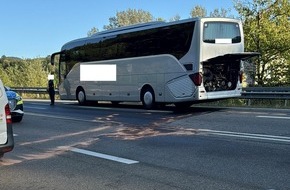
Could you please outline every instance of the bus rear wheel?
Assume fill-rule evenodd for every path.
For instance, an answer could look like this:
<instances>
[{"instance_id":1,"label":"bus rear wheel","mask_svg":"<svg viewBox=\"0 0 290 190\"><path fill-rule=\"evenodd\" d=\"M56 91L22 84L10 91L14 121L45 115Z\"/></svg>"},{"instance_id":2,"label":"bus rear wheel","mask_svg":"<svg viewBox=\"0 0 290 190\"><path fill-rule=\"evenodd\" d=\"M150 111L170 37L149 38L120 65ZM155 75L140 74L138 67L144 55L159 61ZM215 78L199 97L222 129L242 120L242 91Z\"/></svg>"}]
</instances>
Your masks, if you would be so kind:
<instances>
[{"instance_id":1,"label":"bus rear wheel","mask_svg":"<svg viewBox=\"0 0 290 190\"><path fill-rule=\"evenodd\" d=\"M83 89L78 89L77 92L77 98L79 105L85 105L86 101L86 97L85 93Z\"/></svg>"},{"instance_id":2,"label":"bus rear wheel","mask_svg":"<svg viewBox=\"0 0 290 190\"><path fill-rule=\"evenodd\" d=\"M142 93L142 103L144 108L147 109L151 109L155 106L155 102L154 93L152 89L150 88L145 89Z\"/></svg>"}]
</instances>

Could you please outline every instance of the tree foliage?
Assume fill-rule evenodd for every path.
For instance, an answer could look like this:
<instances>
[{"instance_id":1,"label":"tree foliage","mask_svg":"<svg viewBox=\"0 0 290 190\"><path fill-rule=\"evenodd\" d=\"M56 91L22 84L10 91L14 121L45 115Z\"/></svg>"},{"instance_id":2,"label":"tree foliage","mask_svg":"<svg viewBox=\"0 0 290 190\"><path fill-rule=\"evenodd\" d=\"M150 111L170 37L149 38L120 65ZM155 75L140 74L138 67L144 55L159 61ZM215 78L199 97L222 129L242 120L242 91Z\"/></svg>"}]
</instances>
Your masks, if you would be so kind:
<instances>
[{"instance_id":1,"label":"tree foliage","mask_svg":"<svg viewBox=\"0 0 290 190\"><path fill-rule=\"evenodd\" d=\"M290 62L289 58L290 50L290 34L289 30L290 26L289 18L290 10L290 2L287 0L254 0L252 1L241 1L237 2L235 7L239 13L244 24L245 46L246 51L254 52L258 52L262 55L255 61L256 71L255 75L258 85L289 85L290 81Z\"/></svg>"},{"instance_id":2,"label":"tree foliage","mask_svg":"<svg viewBox=\"0 0 290 190\"><path fill-rule=\"evenodd\" d=\"M129 10L118 12L117 11L116 16L112 17L109 18L109 25L105 25L104 28L105 29L111 29L123 26L126 26L139 23L144 23L153 21L154 18L153 17L151 13L140 9L139 10L133 9L127 9Z\"/></svg>"},{"instance_id":3,"label":"tree foliage","mask_svg":"<svg viewBox=\"0 0 290 190\"><path fill-rule=\"evenodd\" d=\"M210 17L223 17L234 18L234 16L232 15L230 15L231 9L226 9L223 8L219 9L214 9L214 11L210 13Z\"/></svg>"},{"instance_id":4,"label":"tree foliage","mask_svg":"<svg viewBox=\"0 0 290 190\"><path fill-rule=\"evenodd\" d=\"M203 7L199 5L196 6L191 10L190 15L192 18L197 17L203 17L207 16L207 10Z\"/></svg>"},{"instance_id":5,"label":"tree foliage","mask_svg":"<svg viewBox=\"0 0 290 190\"><path fill-rule=\"evenodd\" d=\"M229 9L223 9L225 8L217 9L213 9L215 10L208 15L207 12L207 10L203 7L199 5L198 5L196 6L191 10L190 15L192 18L197 17L208 17L206 16L213 17L228 17L232 18L235 16L231 15L230 14L231 10Z\"/></svg>"},{"instance_id":6,"label":"tree foliage","mask_svg":"<svg viewBox=\"0 0 290 190\"><path fill-rule=\"evenodd\" d=\"M171 22L180 20L180 15L176 14L178 15L176 15L168 20ZM157 21L166 21L161 19L159 20Z\"/></svg>"},{"instance_id":7,"label":"tree foliage","mask_svg":"<svg viewBox=\"0 0 290 190\"><path fill-rule=\"evenodd\" d=\"M12 58L8 58L4 56L0 59L0 75L1 79L5 85L9 86L26 87L46 87L47 83L47 77L49 72L48 67L49 63L47 58L26 59Z\"/></svg>"},{"instance_id":8,"label":"tree foliage","mask_svg":"<svg viewBox=\"0 0 290 190\"><path fill-rule=\"evenodd\" d=\"M95 27L93 27L89 32L88 30L87 36L89 37L98 32L99 30Z\"/></svg>"}]
</instances>

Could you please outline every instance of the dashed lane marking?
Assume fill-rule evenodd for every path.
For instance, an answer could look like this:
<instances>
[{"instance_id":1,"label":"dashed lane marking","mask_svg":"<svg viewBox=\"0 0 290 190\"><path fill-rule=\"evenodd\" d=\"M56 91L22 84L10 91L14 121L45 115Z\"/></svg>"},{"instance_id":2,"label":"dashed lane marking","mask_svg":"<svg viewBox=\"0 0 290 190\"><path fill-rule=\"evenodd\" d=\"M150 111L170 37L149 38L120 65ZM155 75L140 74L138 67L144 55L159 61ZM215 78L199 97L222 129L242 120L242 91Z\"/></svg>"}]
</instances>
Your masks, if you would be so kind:
<instances>
[{"instance_id":1,"label":"dashed lane marking","mask_svg":"<svg viewBox=\"0 0 290 190\"><path fill-rule=\"evenodd\" d=\"M140 162L138 161L132 160L124 158L114 156L106 154L99 153L95 152L82 149L75 148L70 151L74 152L87 155L95 157L104 159L113 161L126 164L135 164Z\"/></svg>"}]
</instances>

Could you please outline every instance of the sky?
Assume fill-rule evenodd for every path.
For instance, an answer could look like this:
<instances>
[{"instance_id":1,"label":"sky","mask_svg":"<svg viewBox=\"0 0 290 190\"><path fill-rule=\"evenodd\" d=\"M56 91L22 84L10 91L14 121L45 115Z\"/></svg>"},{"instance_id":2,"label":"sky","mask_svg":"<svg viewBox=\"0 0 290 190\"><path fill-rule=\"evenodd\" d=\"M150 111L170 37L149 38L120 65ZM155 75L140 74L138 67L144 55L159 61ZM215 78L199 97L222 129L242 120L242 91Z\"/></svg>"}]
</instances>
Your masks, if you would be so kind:
<instances>
[{"instance_id":1,"label":"sky","mask_svg":"<svg viewBox=\"0 0 290 190\"><path fill-rule=\"evenodd\" d=\"M217 8L231 9L230 14L236 14L232 0L1 0L0 27L0 57L4 55L7 57L18 57L23 59L45 57L59 51L66 42L79 38L86 37L88 31L95 27L102 31L104 25L109 25L109 18L116 16L116 12L125 11L128 9L139 9L150 12L154 18L162 18L168 21L171 18L178 15L183 19L190 18L190 11L197 5L204 7L208 13Z\"/></svg>"}]
</instances>

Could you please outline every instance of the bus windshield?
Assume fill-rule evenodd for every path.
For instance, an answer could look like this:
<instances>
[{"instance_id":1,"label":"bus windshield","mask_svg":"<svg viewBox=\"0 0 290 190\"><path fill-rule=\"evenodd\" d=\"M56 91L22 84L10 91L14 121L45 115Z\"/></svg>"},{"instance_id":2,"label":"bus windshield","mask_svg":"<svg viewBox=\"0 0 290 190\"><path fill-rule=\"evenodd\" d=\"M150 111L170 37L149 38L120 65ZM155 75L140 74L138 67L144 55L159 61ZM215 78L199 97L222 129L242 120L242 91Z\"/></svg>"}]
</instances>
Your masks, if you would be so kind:
<instances>
[{"instance_id":1,"label":"bus windshield","mask_svg":"<svg viewBox=\"0 0 290 190\"><path fill-rule=\"evenodd\" d=\"M203 42L208 43L240 43L241 41L241 35L238 23L222 22L205 22L204 25Z\"/></svg>"}]
</instances>

